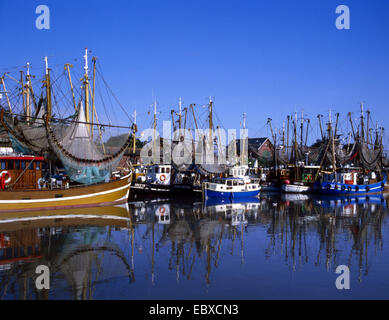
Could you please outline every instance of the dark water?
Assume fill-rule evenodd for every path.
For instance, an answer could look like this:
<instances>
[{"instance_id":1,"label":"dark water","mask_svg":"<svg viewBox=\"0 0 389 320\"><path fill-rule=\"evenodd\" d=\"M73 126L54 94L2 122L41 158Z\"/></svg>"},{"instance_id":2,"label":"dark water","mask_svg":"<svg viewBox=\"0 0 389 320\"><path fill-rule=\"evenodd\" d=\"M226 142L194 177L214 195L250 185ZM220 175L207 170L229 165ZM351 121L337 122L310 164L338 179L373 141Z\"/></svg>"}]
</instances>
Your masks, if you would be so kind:
<instances>
[{"instance_id":1,"label":"dark water","mask_svg":"<svg viewBox=\"0 0 389 320\"><path fill-rule=\"evenodd\" d=\"M389 249L388 200L382 196L343 199L313 198L308 196L268 195L262 194L260 200L244 203L227 204L195 202L187 199L141 201L130 203L128 208L108 208L47 212L41 217L10 215L1 215L0 222L0 299L233 299L389 299ZM48 265L50 272L50 290L37 290L35 283L37 265ZM347 265L350 269L350 290L338 290L334 284L338 275L335 271L338 265Z\"/></svg>"}]
</instances>

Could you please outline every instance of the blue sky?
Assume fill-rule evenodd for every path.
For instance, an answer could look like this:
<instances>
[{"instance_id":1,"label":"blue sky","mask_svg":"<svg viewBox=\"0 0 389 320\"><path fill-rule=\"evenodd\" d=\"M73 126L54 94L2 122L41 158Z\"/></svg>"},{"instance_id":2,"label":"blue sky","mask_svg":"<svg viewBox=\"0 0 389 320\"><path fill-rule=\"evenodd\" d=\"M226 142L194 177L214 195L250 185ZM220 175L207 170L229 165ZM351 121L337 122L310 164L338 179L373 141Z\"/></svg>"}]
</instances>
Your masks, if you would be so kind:
<instances>
[{"instance_id":1,"label":"blue sky","mask_svg":"<svg viewBox=\"0 0 389 320\"><path fill-rule=\"evenodd\" d=\"M317 128L316 114L328 114L329 109L340 111L343 121L348 111L353 111L356 118L361 100L371 109L373 118L389 129L389 62L388 58L389 46L389 2L385 0L363 1L351 0L249 1L209 0L183 1L125 0L114 1L0 0L0 29L2 33L0 56L0 71L4 72L8 67L23 65L30 60L35 74L43 72L42 56L48 55L51 64L58 65L77 58L81 61L84 47L88 47L99 58L105 77L121 102L131 112L136 108L145 127L152 121L147 115L154 91L161 112L159 120L168 119L170 108L178 106L178 97L182 96L185 105L195 103L199 106L207 103L209 95L214 97L216 112L224 128L239 128L242 113L247 112L247 124L250 136L270 134L265 124L268 117L272 118L275 127L280 127L287 114L297 111L307 113ZM41 4L47 5L51 12L51 30L39 30L35 28L35 8ZM336 7L342 3L350 7L351 30L336 30ZM319 132L315 128L312 137Z\"/></svg>"}]
</instances>

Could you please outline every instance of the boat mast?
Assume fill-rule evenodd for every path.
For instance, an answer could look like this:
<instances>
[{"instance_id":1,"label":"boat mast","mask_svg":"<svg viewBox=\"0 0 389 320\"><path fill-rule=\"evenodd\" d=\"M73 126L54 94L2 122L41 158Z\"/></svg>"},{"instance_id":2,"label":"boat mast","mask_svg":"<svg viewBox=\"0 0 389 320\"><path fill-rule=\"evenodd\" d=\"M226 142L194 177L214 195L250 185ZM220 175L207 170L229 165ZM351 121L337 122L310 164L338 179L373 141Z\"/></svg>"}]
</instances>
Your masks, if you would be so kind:
<instances>
[{"instance_id":1,"label":"boat mast","mask_svg":"<svg viewBox=\"0 0 389 320\"><path fill-rule=\"evenodd\" d=\"M77 110L77 106L75 98L73 86L70 72L70 67L74 67L73 66L72 64L65 64L65 70L67 70L67 72L69 80L72 96L74 106L75 110L76 112Z\"/></svg>"},{"instance_id":2,"label":"boat mast","mask_svg":"<svg viewBox=\"0 0 389 320\"><path fill-rule=\"evenodd\" d=\"M299 169L297 164L298 160L297 158L298 152L297 134L297 121L298 123L297 116L297 112L295 112L294 127L294 156L295 160L296 176L296 180L298 179L299 175Z\"/></svg>"},{"instance_id":3,"label":"boat mast","mask_svg":"<svg viewBox=\"0 0 389 320\"><path fill-rule=\"evenodd\" d=\"M9 98L5 83L4 78L6 74L4 74L1 78L0 77L1 81L3 87L4 93L6 97L8 107L10 112L12 113L12 109Z\"/></svg>"},{"instance_id":4,"label":"boat mast","mask_svg":"<svg viewBox=\"0 0 389 320\"><path fill-rule=\"evenodd\" d=\"M213 144L212 142L212 138L213 120L213 104L212 97L209 97L209 140L210 146L211 148Z\"/></svg>"},{"instance_id":5,"label":"boat mast","mask_svg":"<svg viewBox=\"0 0 389 320\"><path fill-rule=\"evenodd\" d=\"M22 103L24 111L25 116L27 116L26 104L25 93L25 86L23 80L23 71L20 71L20 79L21 89L22 99Z\"/></svg>"},{"instance_id":6,"label":"boat mast","mask_svg":"<svg viewBox=\"0 0 389 320\"><path fill-rule=\"evenodd\" d=\"M324 140L324 136L323 131L321 117L322 119L323 115L319 114L317 116L319 123L320 129L322 140L322 141Z\"/></svg>"},{"instance_id":7,"label":"boat mast","mask_svg":"<svg viewBox=\"0 0 389 320\"><path fill-rule=\"evenodd\" d=\"M26 109L27 123L30 119L31 115L31 111L30 94L30 90L31 84L30 77L30 65L28 61L27 63L26 82Z\"/></svg>"},{"instance_id":8,"label":"boat mast","mask_svg":"<svg viewBox=\"0 0 389 320\"><path fill-rule=\"evenodd\" d=\"M241 160L243 161L241 162L245 162L243 160L244 153L245 155L245 138L246 138L245 134L246 124L246 118L247 114L245 113L242 114L243 120L243 125L244 135L242 141L242 147L243 145L242 151L243 151L241 156L242 156Z\"/></svg>"},{"instance_id":9,"label":"boat mast","mask_svg":"<svg viewBox=\"0 0 389 320\"><path fill-rule=\"evenodd\" d=\"M84 63L84 83L83 81L84 89L84 95L85 101L84 99L85 107L85 116L88 130L90 133L90 119L89 100L89 86L88 67L88 50L89 49L85 48Z\"/></svg>"},{"instance_id":10,"label":"boat mast","mask_svg":"<svg viewBox=\"0 0 389 320\"><path fill-rule=\"evenodd\" d=\"M370 133L369 128L369 121L370 115L370 111L368 108L367 113L367 121L366 128L367 134L366 138L366 142L368 145L370 140L369 137Z\"/></svg>"},{"instance_id":11,"label":"boat mast","mask_svg":"<svg viewBox=\"0 0 389 320\"><path fill-rule=\"evenodd\" d=\"M306 145L307 147L308 132L310 124L310 120L308 117L307 122L308 122L306 130L305 147Z\"/></svg>"},{"instance_id":12,"label":"boat mast","mask_svg":"<svg viewBox=\"0 0 389 320\"><path fill-rule=\"evenodd\" d=\"M97 116L95 106L95 88L96 70L96 64L97 58L95 57L92 58L93 68L93 75L92 94L92 100L91 125L92 130L91 131L91 137L93 142L93 129L94 115L96 115L96 122L97 120Z\"/></svg>"},{"instance_id":13,"label":"boat mast","mask_svg":"<svg viewBox=\"0 0 389 320\"><path fill-rule=\"evenodd\" d=\"M154 99L154 104L153 127L153 156L155 160L154 154L154 150L156 153L156 136L157 118L157 106L156 99Z\"/></svg>"},{"instance_id":14,"label":"boat mast","mask_svg":"<svg viewBox=\"0 0 389 320\"><path fill-rule=\"evenodd\" d=\"M363 103L362 101L360 106L361 108L361 142L364 143L365 141L365 135L364 124L363 107Z\"/></svg>"},{"instance_id":15,"label":"boat mast","mask_svg":"<svg viewBox=\"0 0 389 320\"><path fill-rule=\"evenodd\" d=\"M282 140L283 150L283 154L285 154L285 121L283 121L282 132Z\"/></svg>"},{"instance_id":16,"label":"boat mast","mask_svg":"<svg viewBox=\"0 0 389 320\"><path fill-rule=\"evenodd\" d=\"M181 131L182 125L182 100L180 96L179 101L179 128ZM180 133L181 135L181 132Z\"/></svg>"},{"instance_id":17,"label":"boat mast","mask_svg":"<svg viewBox=\"0 0 389 320\"><path fill-rule=\"evenodd\" d=\"M188 109L187 107L185 108L184 109L185 114L184 119L184 140L185 138L186 129L187 115ZM190 131L190 128L189 129Z\"/></svg>"},{"instance_id":18,"label":"boat mast","mask_svg":"<svg viewBox=\"0 0 389 320\"><path fill-rule=\"evenodd\" d=\"M27 69L26 80L28 88L27 91L27 107L29 110L29 115L30 119L32 115L31 103L30 98L32 98L32 101L36 109L37 105L35 97L34 92L31 81L31 78L34 78L34 76L31 76L30 73L30 64L31 63L27 62Z\"/></svg>"},{"instance_id":19,"label":"boat mast","mask_svg":"<svg viewBox=\"0 0 389 320\"><path fill-rule=\"evenodd\" d=\"M48 67L48 58L46 55L44 59L45 63L45 77L46 95L47 111L48 119L51 118L52 112L52 106L51 91L50 74L50 70Z\"/></svg>"},{"instance_id":20,"label":"boat mast","mask_svg":"<svg viewBox=\"0 0 389 320\"><path fill-rule=\"evenodd\" d=\"M352 131L353 136L356 141L357 139L355 132L353 123L351 113L350 111L348 114L351 125Z\"/></svg>"},{"instance_id":21,"label":"boat mast","mask_svg":"<svg viewBox=\"0 0 389 320\"><path fill-rule=\"evenodd\" d=\"M328 127L329 133L329 139L331 139L332 153L332 172L335 172L336 170L336 166L335 149L334 133L333 130L332 126L331 109L329 112L329 129Z\"/></svg>"},{"instance_id":22,"label":"boat mast","mask_svg":"<svg viewBox=\"0 0 389 320\"><path fill-rule=\"evenodd\" d=\"M134 111L134 115L133 132L133 154L135 154L136 148L136 138L137 126L136 121L137 123L137 117L136 119L137 115L136 110Z\"/></svg>"},{"instance_id":23,"label":"boat mast","mask_svg":"<svg viewBox=\"0 0 389 320\"><path fill-rule=\"evenodd\" d=\"M288 163L290 159L289 158L289 134L290 120L290 116L288 114L287 119L287 138L286 145L288 157Z\"/></svg>"},{"instance_id":24,"label":"boat mast","mask_svg":"<svg viewBox=\"0 0 389 320\"><path fill-rule=\"evenodd\" d=\"M303 111L301 114L300 133L300 148L304 147L303 146L303 122L304 124Z\"/></svg>"}]
</instances>

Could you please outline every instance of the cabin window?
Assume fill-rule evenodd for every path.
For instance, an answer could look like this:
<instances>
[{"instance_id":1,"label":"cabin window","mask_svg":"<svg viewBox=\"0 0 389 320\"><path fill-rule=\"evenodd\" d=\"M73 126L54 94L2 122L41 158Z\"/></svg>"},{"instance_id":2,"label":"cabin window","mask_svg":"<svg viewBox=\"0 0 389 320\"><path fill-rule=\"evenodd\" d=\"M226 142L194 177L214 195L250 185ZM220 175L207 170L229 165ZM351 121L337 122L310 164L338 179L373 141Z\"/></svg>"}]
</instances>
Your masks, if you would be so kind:
<instances>
[{"instance_id":1,"label":"cabin window","mask_svg":"<svg viewBox=\"0 0 389 320\"><path fill-rule=\"evenodd\" d=\"M21 168L23 171L26 167L26 162L25 161L21 161Z\"/></svg>"},{"instance_id":2,"label":"cabin window","mask_svg":"<svg viewBox=\"0 0 389 320\"><path fill-rule=\"evenodd\" d=\"M5 160L2 160L1 163L1 170L5 170L6 168L6 164Z\"/></svg>"},{"instance_id":3,"label":"cabin window","mask_svg":"<svg viewBox=\"0 0 389 320\"><path fill-rule=\"evenodd\" d=\"M227 182L227 186L232 186L233 185L231 180L228 180Z\"/></svg>"},{"instance_id":4,"label":"cabin window","mask_svg":"<svg viewBox=\"0 0 389 320\"><path fill-rule=\"evenodd\" d=\"M16 160L15 163L15 170L20 170L20 160Z\"/></svg>"},{"instance_id":5,"label":"cabin window","mask_svg":"<svg viewBox=\"0 0 389 320\"><path fill-rule=\"evenodd\" d=\"M34 165L33 162L30 161L29 164L28 168L29 170L33 170L34 169Z\"/></svg>"},{"instance_id":6,"label":"cabin window","mask_svg":"<svg viewBox=\"0 0 389 320\"><path fill-rule=\"evenodd\" d=\"M233 185L236 186L238 185L238 181L233 181Z\"/></svg>"},{"instance_id":7,"label":"cabin window","mask_svg":"<svg viewBox=\"0 0 389 320\"><path fill-rule=\"evenodd\" d=\"M166 173L170 173L170 168L166 168Z\"/></svg>"},{"instance_id":8,"label":"cabin window","mask_svg":"<svg viewBox=\"0 0 389 320\"><path fill-rule=\"evenodd\" d=\"M9 167L6 169L10 170L13 170L14 168L14 161L13 160L9 160L7 166Z\"/></svg>"},{"instance_id":9,"label":"cabin window","mask_svg":"<svg viewBox=\"0 0 389 320\"><path fill-rule=\"evenodd\" d=\"M161 168L161 173L165 173L165 168Z\"/></svg>"},{"instance_id":10,"label":"cabin window","mask_svg":"<svg viewBox=\"0 0 389 320\"><path fill-rule=\"evenodd\" d=\"M40 170L41 164L40 160L39 162L38 160L36 163L36 170Z\"/></svg>"}]
</instances>

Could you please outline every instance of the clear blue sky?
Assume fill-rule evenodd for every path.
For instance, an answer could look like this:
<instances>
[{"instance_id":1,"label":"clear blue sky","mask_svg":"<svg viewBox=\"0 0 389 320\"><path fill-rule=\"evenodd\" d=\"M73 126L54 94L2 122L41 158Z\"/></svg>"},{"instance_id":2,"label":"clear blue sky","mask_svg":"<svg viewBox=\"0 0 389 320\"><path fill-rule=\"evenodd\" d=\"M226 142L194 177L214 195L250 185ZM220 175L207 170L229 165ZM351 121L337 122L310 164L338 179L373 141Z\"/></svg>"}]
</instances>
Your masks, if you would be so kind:
<instances>
[{"instance_id":1,"label":"clear blue sky","mask_svg":"<svg viewBox=\"0 0 389 320\"><path fill-rule=\"evenodd\" d=\"M249 1L189 0L183 1L161 0L116 1L0 0L0 28L2 37L0 55L0 68L2 73L7 67L22 65L28 60L32 63L35 73L43 72L42 56L48 55L52 64L63 64L77 57L82 58L83 48L88 47L99 58L106 78L122 103L131 113L136 106L139 113L148 112L153 89L158 100L160 108L167 113L159 115L161 119L170 117L166 111L177 105L178 97L182 96L184 103L206 104L208 96L214 96L217 113L225 128L239 128L242 112L248 113L247 125L251 136L267 134L266 118L273 118L274 126L279 127L288 113L303 110L313 118L319 113L327 114L330 108L342 113L344 119L348 111L358 112L361 100L372 110L373 120L378 120L389 130L389 1L385 0L351 0ZM335 8L342 3L348 5L351 12L351 30L337 30L335 26ZM51 30L37 30L35 26L35 8L42 3L50 7L51 13Z\"/></svg>"}]
</instances>

